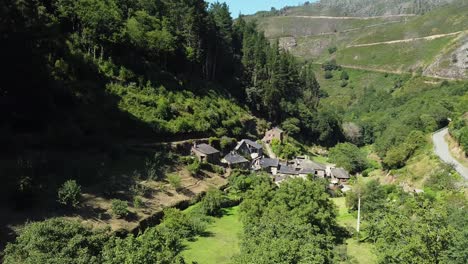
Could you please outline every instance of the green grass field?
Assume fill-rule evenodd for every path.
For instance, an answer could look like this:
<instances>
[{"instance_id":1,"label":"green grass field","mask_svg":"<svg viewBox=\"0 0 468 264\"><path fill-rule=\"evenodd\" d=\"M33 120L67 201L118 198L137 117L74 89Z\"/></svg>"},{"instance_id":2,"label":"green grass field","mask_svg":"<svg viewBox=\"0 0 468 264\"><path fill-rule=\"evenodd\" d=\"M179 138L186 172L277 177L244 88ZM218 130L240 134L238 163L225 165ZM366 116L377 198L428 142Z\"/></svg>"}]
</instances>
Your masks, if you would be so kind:
<instances>
[{"instance_id":1,"label":"green grass field","mask_svg":"<svg viewBox=\"0 0 468 264\"><path fill-rule=\"evenodd\" d=\"M347 253L353 260L356 260L360 264L372 264L377 262L376 257L372 251L373 246L369 243L362 243L353 238L346 239ZM353 214L349 213L346 206L346 202L345 197L340 197L338 198L332 198L332 200L338 208L338 214L337 221L341 226L352 227L356 227L356 218Z\"/></svg>"},{"instance_id":2,"label":"green grass field","mask_svg":"<svg viewBox=\"0 0 468 264\"><path fill-rule=\"evenodd\" d=\"M215 219L214 222L209 225L207 231L210 235L206 237L197 237L195 241L191 242L190 241L185 243L186 249L182 253L187 263L191 263L195 261L200 264L218 264L229 263L231 258L240 251L239 244L239 236L242 231L242 225L239 218L239 206L227 208L224 216Z\"/></svg>"}]
</instances>

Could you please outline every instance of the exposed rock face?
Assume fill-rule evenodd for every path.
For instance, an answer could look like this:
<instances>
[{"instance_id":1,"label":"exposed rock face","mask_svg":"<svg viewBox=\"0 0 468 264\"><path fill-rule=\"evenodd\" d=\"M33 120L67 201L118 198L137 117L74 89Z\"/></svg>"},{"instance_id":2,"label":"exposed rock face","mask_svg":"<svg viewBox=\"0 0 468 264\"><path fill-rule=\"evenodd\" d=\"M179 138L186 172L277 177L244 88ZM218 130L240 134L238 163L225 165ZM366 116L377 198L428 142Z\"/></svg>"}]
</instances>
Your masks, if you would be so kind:
<instances>
[{"instance_id":1,"label":"exposed rock face","mask_svg":"<svg viewBox=\"0 0 468 264\"><path fill-rule=\"evenodd\" d=\"M356 16L377 16L388 15L411 14L422 14L427 12L436 7L456 1L457 0L321 0L317 5L323 8L334 9L338 9L343 15Z\"/></svg>"},{"instance_id":2,"label":"exposed rock face","mask_svg":"<svg viewBox=\"0 0 468 264\"><path fill-rule=\"evenodd\" d=\"M283 49L289 51L293 48L297 46L297 43L295 38L293 37L284 37L279 39L279 46Z\"/></svg>"},{"instance_id":3,"label":"exposed rock face","mask_svg":"<svg viewBox=\"0 0 468 264\"><path fill-rule=\"evenodd\" d=\"M435 60L424 72L425 75L441 77L457 79L464 79L468 78L468 34L463 35L455 41L455 48L450 50L449 51L438 56Z\"/></svg>"}]
</instances>

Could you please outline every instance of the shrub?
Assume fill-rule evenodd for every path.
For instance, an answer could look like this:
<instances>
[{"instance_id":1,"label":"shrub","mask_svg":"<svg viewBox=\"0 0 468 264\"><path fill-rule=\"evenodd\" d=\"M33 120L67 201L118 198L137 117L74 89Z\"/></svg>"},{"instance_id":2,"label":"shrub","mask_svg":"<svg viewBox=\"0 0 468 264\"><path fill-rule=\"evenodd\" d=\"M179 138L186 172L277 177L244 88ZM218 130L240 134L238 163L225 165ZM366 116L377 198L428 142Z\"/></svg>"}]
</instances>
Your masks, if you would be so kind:
<instances>
[{"instance_id":1,"label":"shrub","mask_svg":"<svg viewBox=\"0 0 468 264\"><path fill-rule=\"evenodd\" d=\"M220 215L222 207L225 201L225 198L223 193L219 190L215 188L212 188L207 191L206 195L202 198L201 204L201 208L203 212L207 215L214 216Z\"/></svg>"},{"instance_id":2,"label":"shrub","mask_svg":"<svg viewBox=\"0 0 468 264\"><path fill-rule=\"evenodd\" d=\"M340 86L343 88L347 86L348 84L348 82L344 80L342 82L341 80Z\"/></svg>"},{"instance_id":3,"label":"shrub","mask_svg":"<svg viewBox=\"0 0 468 264\"><path fill-rule=\"evenodd\" d=\"M188 170L192 176L195 176L200 172L201 168L201 164L199 160L197 159L196 159L192 162L194 163L189 164L187 167Z\"/></svg>"},{"instance_id":4,"label":"shrub","mask_svg":"<svg viewBox=\"0 0 468 264\"><path fill-rule=\"evenodd\" d=\"M327 70L328 71L325 71L324 77L325 79L329 79L333 78L333 75L331 71Z\"/></svg>"},{"instance_id":5,"label":"shrub","mask_svg":"<svg viewBox=\"0 0 468 264\"><path fill-rule=\"evenodd\" d=\"M335 46L331 47L329 47L328 50L329 54L333 54L334 53L337 51L337 47Z\"/></svg>"},{"instance_id":6,"label":"shrub","mask_svg":"<svg viewBox=\"0 0 468 264\"><path fill-rule=\"evenodd\" d=\"M342 167L352 173L360 172L364 170L368 167L368 163L367 159L366 154L355 145L350 143L340 143L330 150L329 155L329 160L337 165L337 166Z\"/></svg>"},{"instance_id":7,"label":"shrub","mask_svg":"<svg viewBox=\"0 0 468 264\"><path fill-rule=\"evenodd\" d=\"M62 204L67 205L65 206L77 207L79 204L81 196L81 188L77 183L75 180L68 180L59 188L58 193L58 201Z\"/></svg>"},{"instance_id":8,"label":"shrub","mask_svg":"<svg viewBox=\"0 0 468 264\"><path fill-rule=\"evenodd\" d=\"M113 199L111 202L111 210L113 215L118 218L122 218L127 216L129 214L128 205L126 201L124 201L117 199Z\"/></svg>"},{"instance_id":9,"label":"shrub","mask_svg":"<svg viewBox=\"0 0 468 264\"><path fill-rule=\"evenodd\" d=\"M140 208L144 207L144 203L141 197L139 196L135 196L133 200L133 206L136 208Z\"/></svg>"},{"instance_id":10,"label":"shrub","mask_svg":"<svg viewBox=\"0 0 468 264\"><path fill-rule=\"evenodd\" d=\"M179 190L181 187L181 177L177 174L169 174L167 177L168 181L170 184L174 189Z\"/></svg>"},{"instance_id":11,"label":"shrub","mask_svg":"<svg viewBox=\"0 0 468 264\"><path fill-rule=\"evenodd\" d=\"M340 78L342 80L349 80L349 76L347 72L346 71L342 71Z\"/></svg>"}]
</instances>

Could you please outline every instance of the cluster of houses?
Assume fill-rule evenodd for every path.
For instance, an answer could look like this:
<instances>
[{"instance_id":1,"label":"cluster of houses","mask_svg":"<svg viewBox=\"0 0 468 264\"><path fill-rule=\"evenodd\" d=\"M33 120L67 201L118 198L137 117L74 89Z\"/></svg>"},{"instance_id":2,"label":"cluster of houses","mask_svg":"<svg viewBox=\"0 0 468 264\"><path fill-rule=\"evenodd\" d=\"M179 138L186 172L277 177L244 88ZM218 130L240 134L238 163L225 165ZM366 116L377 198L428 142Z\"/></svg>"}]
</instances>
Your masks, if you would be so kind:
<instances>
[{"instance_id":1,"label":"cluster of houses","mask_svg":"<svg viewBox=\"0 0 468 264\"><path fill-rule=\"evenodd\" d=\"M196 156L201 161L216 164L220 163L231 169L240 169L256 171L263 171L272 175L277 185L290 178L306 178L310 175L321 178L329 178L332 184L338 184L347 182L351 177L346 170L329 165L322 164L308 159L307 157L298 157L289 161L282 161L276 158L268 157L263 150L263 145L254 141L247 139L243 139L237 143L236 147L225 156L221 158L221 152L207 144L194 144L191 150L192 154ZM283 141L283 136L284 132L278 128L274 128L266 132L262 142L269 145L273 140Z\"/></svg>"}]
</instances>

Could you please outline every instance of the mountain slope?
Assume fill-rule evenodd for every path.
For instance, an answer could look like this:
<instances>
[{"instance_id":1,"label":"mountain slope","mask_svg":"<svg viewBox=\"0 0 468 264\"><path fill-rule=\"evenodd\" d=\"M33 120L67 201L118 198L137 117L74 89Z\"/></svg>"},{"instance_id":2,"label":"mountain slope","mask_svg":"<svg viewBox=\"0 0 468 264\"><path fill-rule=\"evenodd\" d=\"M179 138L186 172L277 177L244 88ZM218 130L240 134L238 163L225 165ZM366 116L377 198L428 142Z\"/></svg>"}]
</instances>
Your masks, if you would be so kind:
<instances>
[{"instance_id":1,"label":"mountain slope","mask_svg":"<svg viewBox=\"0 0 468 264\"><path fill-rule=\"evenodd\" d=\"M422 71L425 75L453 79L459 79L468 78L465 47L467 43L466 32L468 28L468 1L424 1L435 9L421 15L399 15L410 13L401 11L395 12L381 1L351 1L328 1L286 9L281 12L282 16L262 16L258 15L248 18L256 20L260 29L264 31L267 37L273 40L279 39L281 45L298 57L322 63L331 59L336 59L339 64L374 69L380 71ZM345 10L365 6L369 9L383 9L389 12L331 12L323 10ZM389 1L407 5L414 4L416 1ZM362 15L374 17L353 17ZM329 53L329 48L333 48L333 52Z\"/></svg>"},{"instance_id":2,"label":"mountain slope","mask_svg":"<svg viewBox=\"0 0 468 264\"><path fill-rule=\"evenodd\" d=\"M388 15L411 14L422 14L440 6L454 2L455 0L322 0L317 3L307 4L300 7L292 7L284 9L284 14L289 15L321 15L344 16L381 16Z\"/></svg>"}]
</instances>

